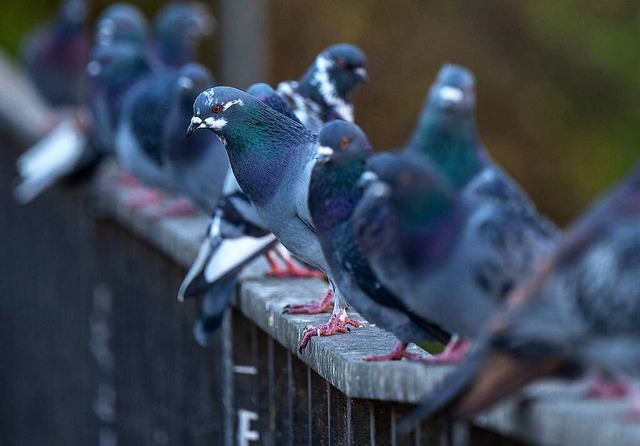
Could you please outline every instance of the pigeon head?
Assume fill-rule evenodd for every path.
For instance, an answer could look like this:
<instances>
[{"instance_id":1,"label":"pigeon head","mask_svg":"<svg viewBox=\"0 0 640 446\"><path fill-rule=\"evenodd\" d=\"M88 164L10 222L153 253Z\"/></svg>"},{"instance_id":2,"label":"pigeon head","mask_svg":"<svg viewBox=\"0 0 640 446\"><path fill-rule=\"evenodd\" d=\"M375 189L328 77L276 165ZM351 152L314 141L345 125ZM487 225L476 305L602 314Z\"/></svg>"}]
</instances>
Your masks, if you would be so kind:
<instances>
[{"instance_id":1,"label":"pigeon head","mask_svg":"<svg viewBox=\"0 0 640 446\"><path fill-rule=\"evenodd\" d=\"M127 43L142 46L146 45L149 33L147 20L142 12L136 7L127 3L117 3L107 7L98 19L96 27L96 35L95 40L98 46L102 46L111 45L117 43Z\"/></svg>"},{"instance_id":2,"label":"pigeon head","mask_svg":"<svg viewBox=\"0 0 640 446\"><path fill-rule=\"evenodd\" d=\"M171 66L179 66L194 60L198 42L202 38L211 34L215 28L215 20L206 6L201 2L175 1L167 4L159 11L154 20L154 30L158 55L163 62Z\"/></svg>"},{"instance_id":3,"label":"pigeon head","mask_svg":"<svg viewBox=\"0 0 640 446\"><path fill-rule=\"evenodd\" d=\"M362 194L362 190L357 187L358 179L364 171L367 157L372 150L365 134L357 125L344 121L336 120L328 123L323 126L318 136L318 145L316 160L312 172L309 188L308 205L314 225L318 234L323 234L349 219Z\"/></svg>"},{"instance_id":4,"label":"pigeon head","mask_svg":"<svg viewBox=\"0 0 640 446\"><path fill-rule=\"evenodd\" d=\"M87 65L87 73L92 84L110 87L115 87L127 84L132 80L136 79L145 74L150 70L146 57L144 49L135 45L123 44L118 45L100 46L95 48L90 61Z\"/></svg>"},{"instance_id":5,"label":"pigeon head","mask_svg":"<svg viewBox=\"0 0 640 446\"><path fill-rule=\"evenodd\" d=\"M290 119L271 108L253 96L240 90L230 87L219 86L203 91L196 99L193 106L193 116L187 132L188 136L200 129L209 129L219 137L230 153L237 149L246 149L253 146L257 150L261 147L266 147L270 141L276 144L296 140L313 140L314 136L299 123Z\"/></svg>"},{"instance_id":6,"label":"pigeon head","mask_svg":"<svg viewBox=\"0 0 640 446\"><path fill-rule=\"evenodd\" d=\"M317 164L337 164L335 165L349 164L355 161L360 163L364 166L366 159L371 153L372 149L367 137L361 129L356 125L347 121L335 120L324 125L318 136L319 146L317 160Z\"/></svg>"},{"instance_id":7,"label":"pigeon head","mask_svg":"<svg viewBox=\"0 0 640 446\"><path fill-rule=\"evenodd\" d=\"M476 102L475 93L475 80L473 75L469 70L457 65L449 64L442 67L438 74L435 82L432 86L429 95L427 106L445 115L473 114Z\"/></svg>"},{"instance_id":8,"label":"pigeon head","mask_svg":"<svg viewBox=\"0 0 640 446\"><path fill-rule=\"evenodd\" d=\"M201 92L213 86L215 82L211 73L206 67L196 63L190 63L185 65L179 70L176 85L177 93L182 104L186 104L190 107Z\"/></svg>"},{"instance_id":9,"label":"pigeon head","mask_svg":"<svg viewBox=\"0 0 640 446\"><path fill-rule=\"evenodd\" d=\"M246 93L247 93L257 98L263 102L270 97L278 93L268 84L261 82L253 84L247 88Z\"/></svg>"}]
</instances>

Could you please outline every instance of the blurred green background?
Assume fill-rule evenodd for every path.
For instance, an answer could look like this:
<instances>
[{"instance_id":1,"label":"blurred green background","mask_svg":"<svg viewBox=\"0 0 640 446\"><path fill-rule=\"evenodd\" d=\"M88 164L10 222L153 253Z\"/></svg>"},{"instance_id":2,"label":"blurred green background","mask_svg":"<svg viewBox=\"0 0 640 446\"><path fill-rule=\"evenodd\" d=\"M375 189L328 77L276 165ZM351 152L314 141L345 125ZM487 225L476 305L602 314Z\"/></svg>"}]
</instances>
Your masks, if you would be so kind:
<instances>
[{"instance_id":1,"label":"blurred green background","mask_svg":"<svg viewBox=\"0 0 640 446\"><path fill-rule=\"evenodd\" d=\"M525 187L545 214L564 224L606 187L627 172L637 157L640 138L640 60L640 2L629 0L538 0L520 1L452 0L447 2L399 0L395 1L303 2L292 0L275 0L267 3L269 83L298 77L321 49L340 40L359 44L369 56L370 84L356 93L356 118L379 151L401 145L411 132L429 86L442 62L462 63L476 73L478 89L478 119L481 136L491 155ZM57 0L32 2L27 9L23 0L3 0L0 22L0 46L17 56L21 36L31 27L46 20L56 8ZM203 60L217 73L220 53L214 38L202 51ZM155 1L135 1L150 15L162 3ZM110 2L92 1L94 15ZM233 79L221 79L232 85Z\"/></svg>"}]
</instances>

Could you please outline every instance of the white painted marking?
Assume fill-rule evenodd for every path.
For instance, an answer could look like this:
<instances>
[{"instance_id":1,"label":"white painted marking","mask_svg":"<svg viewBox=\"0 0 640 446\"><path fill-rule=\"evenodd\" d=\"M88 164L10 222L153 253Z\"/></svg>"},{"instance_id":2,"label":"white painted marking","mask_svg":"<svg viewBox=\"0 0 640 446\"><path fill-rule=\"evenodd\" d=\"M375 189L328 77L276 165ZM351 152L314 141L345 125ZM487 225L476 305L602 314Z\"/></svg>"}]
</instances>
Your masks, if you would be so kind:
<instances>
[{"instance_id":1,"label":"white painted marking","mask_svg":"<svg viewBox=\"0 0 640 446\"><path fill-rule=\"evenodd\" d=\"M456 103L461 102L464 98L464 93L461 89L449 86L444 86L440 88L439 96L443 100L448 101Z\"/></svg>"},{"instance_id":2,"label":"white painted marking","mask_svg":"<svg viewBox=\"0 0 640 446\"><path fill-rule=\"evenodd\" d=\"M234 373L249 375L257 375L257 368L254 366L250 366L234 365L233 370L234 368Z\"/></svg>"},{"instance_id":3,"label":"white painted marking","mask_svg":"<svg viewBox=\"0 0 640 446\"><path fill-rule=\"evenodd\" d=\"M238 414L238 419L237 440L239 446L248 446L250 441L258 441L260 438L260 433L252 430L250 425L252 421L256 421L259 419L259 415L257 413L243 409L239 409Z\"/></svg>"}]
</instances>

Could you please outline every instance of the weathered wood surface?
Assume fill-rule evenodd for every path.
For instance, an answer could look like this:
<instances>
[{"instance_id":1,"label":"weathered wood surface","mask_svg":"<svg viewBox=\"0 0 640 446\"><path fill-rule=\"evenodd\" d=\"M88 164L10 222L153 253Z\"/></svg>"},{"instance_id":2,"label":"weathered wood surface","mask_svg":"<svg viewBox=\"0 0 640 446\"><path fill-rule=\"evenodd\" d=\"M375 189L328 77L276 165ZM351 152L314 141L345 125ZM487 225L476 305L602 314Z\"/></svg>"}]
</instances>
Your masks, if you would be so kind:
<instances>
[{"instance_id":1,"label":"weathered wood surface","mask_svg":"<svg viewBox=\"0 0 640 446\"><path fill-rule=\"evenodd\" d=\"M445 376L449 368L442 366L424 366L404 361L389 363L367 363L360 360L363 356L387 352L397 342L392 335L370 324L347 335L314 338L302 354L296 353L305 325L324 321L327 315L305 316L292 316L281 314L285 304L304 302L319 297L326 286L319 280L292 280L270 279L263 276L265 265L258 260L243 274L239 292L234 304L246 317L286 348L290 355L297 356L331 385L351 399L373 400L412 403L416 402ZM583 386L550 381L529 387L524 395L530 401L523 409L520 399L511 401L478 418L477 425L536 444L561 445L640 445L640 425L627 422L623 414L631 407L626 401L590 401L582 398ZM204 216L158 221L143 212L131 213L124 207L127 191L118 190L108 179L108 173L102 182L95 183L94 195L100 198L100 209L186 267L195 254L206 225Z\"/></svg>"}]
</instances>

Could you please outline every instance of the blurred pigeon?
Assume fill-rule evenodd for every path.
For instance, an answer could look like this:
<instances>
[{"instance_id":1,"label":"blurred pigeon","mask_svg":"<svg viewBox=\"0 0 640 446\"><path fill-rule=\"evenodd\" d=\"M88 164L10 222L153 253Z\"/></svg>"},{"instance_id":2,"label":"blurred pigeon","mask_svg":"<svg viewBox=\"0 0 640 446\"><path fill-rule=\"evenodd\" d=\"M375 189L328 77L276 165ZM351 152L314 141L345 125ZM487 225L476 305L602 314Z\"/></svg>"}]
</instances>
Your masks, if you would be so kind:
<instances>
[{"instance_id":1,"label":"blurred pigeon","mask_svg":"<svg viewBox=\"0 0 640 446\"><path fill-rule=\"evenodd\" d=\"M105 46L123 43L127 43L139 48L147 47L149 39L149 26L145 16L137 7L128 3L114 3L105 8L98 18L96 23L95 38L95 46Z\"/></svg>"},{"instance_id":2,"label":"blurred pigeon","mask_svg":"<svg viewBox=\"0 0 640 446\"><path fill-rule=\"evenodd\" d=\"M87 6L84 0L63 0L56 17L52 23L31 33L25 40L22 47L23 61L27 73L39 91L48 102L55 106L80 104L82 89L85 73L85 68L89 58L91 46L91 37L86 27Z\"/></svg>"},{"instance_id":3,"label":"blurred pigeon","mask_svg":"<svg viewBox=\"0 0 640 446\"><path fill-rule=\"evenodd\" d=\"M180 192L191 199L199 208L208 213L212 213L221 195L223 184L228 170L228 158L223 146L218 139L204 134L197 134L188 139L184 134L191 120L194 102L199 93L214 85L213 77L205 67L191 62L180 69L173 88L173 95L169 113L164 124L163 146L164 168L171 184Z\"/></svg>"},{"instance_id":4,"label":"blurred pigeon","mask_svg":"<svg viewBox=\"0 0 640 446\"><path fill-rule=\"evenodd\" d=\"M394 293L408 309L421 318L433 322L449 332L474 339L480 328L510 291L528 275L538 260L552 249L554 240L547 227L533 214L520 212L520 209L489 200L482 203L472 202L455 190L431 164L418 162L410 157L390 157L384 164L376 166L375 172L366 174L373 177L354 215L354 228L359 245L380 282ZM440 360L454 359L445 357Z\"/></svg>"},{"instance_id":5,"label":"blurred pigeon","mask_svg":"<svg viewBox=\"0 0 640 446\"><path fill-rule=\"evenodd\" d=\"M475 81L473 75L463 67L446 64L440 71L429 95L417 129L401 156L412 162L427 162L433 165L458 192L469 209L488 207L499 215L509 215L517 225L495 222L489 224L496 244L509 242L511 261L506 272L497 271L493 278L487 273L481 275L490 287L512 287L525 277L536 260L549 251L558 239L558 231L549 221L538 215L535 207L521 188L491 160L480 142L475 123ZM454 339L437 361L456 362L467 347L466 341ZM370 170L386 171L386 158L394 155L380 155L370 161ZM478 321L482 321L494 306L495 302L476 314ZM488 293L494 296L504 295L503 291L492 289ZM475 330L468 331L469 326L462 333L470 337ZM444 328L456 332L452 326L443 323ZM389 284L384 283L394 291L400 293ZM438 319L434 318L434 322L441 323Z\"/></svg>"},{"instance_id":6,"label":"blurred pigeon","mask_svg":"<svg viewBox=\"0 0 640 446\"><path fill-rule=\"evenodd\" d=\"M256 83L247 88L246 92L257 98L274 110L284 115L293 120L300 122L300 121L292 110L282 97L269 85L265 83Z\"/></svg>"},{"instance_id":7,"label":"blurred pigeon","mask_svg":"<svg viewBox=\"0 0 640 446\"><path fill-rule=\"evenodd\" d=\"M122 100L127 91L149 72L144 49L133 45L120 44L96 47L93 53L92 59L87 66L89 95L87 99L88 117L80 110L74 118L63 123L35 146L20 157L17 166L20 177L14 192L16 198L19 202L26 203L63 178L73 178L80 177L98 163L102 157L112 152L113 128L120 112Z\"/></svg>"},{"instance_id":8,"label":"blurred pigeon","mask_svg":"<svg viewBox=\"0 0 640 446\"><path fill-rule=\"evenodd\" d=\"M402 424L407 428L420 418L442 411L448 411L459 417L469 417L513 393L532 380L555 373L568 363L575 361L584 365L596 365L606 370L636 377L640 375L640 166L637 165L631 175L601 200L567 230L557 249L543 262L529 279L512 293L503 309L490 320L476 348L445 381L439 390L425 398L424 405ZM640 413L640 401L636 394L634 414Z\"/></svg>"},{"instance_id":9,"label":"blurred pigeon","mask_svg":"<svg viewBox=\"0 0 640 446\"><path fill-rule=\"evenodd\" d=\"M417 355L405 351L408 342L429 340L449 341L450 336L436 326L418 317L410 311L391 292L381 285L372 271L357 244L353 233L351 221L352 212L361 198L363 191L358 184L361 176L364 172L367 157L372 151L365 134L354 124L338 120L326 124L319 133L318 159L312 171L309 189L309 210L326 258L337 286L348 296L349 302L355 309L373 323L392 332L401 340L401 344L389 355L365 358L369 360L387 360L403 358L420 359Z\"/></svg>"},{"instance_id":10,"label":"blurred pigeon","mask_svg":"<svg viewBox=\"0 0 640 446\"><path fill-rule=\"evenodd\" d=\"M261 219L282 244L297 257L326 274L330 273L310 218L307 203L308 185L317 150L317 137L298 122L294 121L275 111L259 100L248 94L230 87L215 87L200 94L194 104L194 114L187 134L203 128L213 131L221 140L227 150L234 175L243 191L255 206ZM347 325L359 327L360 323L349 318L346 311L346 302L329 274L328 276L335 295L335 307L329 323L318 327L310 327L304 333L303 346L312 335L328 335L348 331Z\"/></svg>"},{"instance_id":11,"label":"blurred pigeon","mask_svg":"<svg viewBox=\"0 0 640 446\"><path fill-rule=\"evenodd\" d=\"M196 61L197 46L201 38L209 35L215 30L215 21L208 8L205 4L193 1L174 1L168 3L161 8L154 18L154 33L153 54L161 64L170 67L179 68L187 63Z\"/></svg>"},{"instance_id":12,"label":"blurred pigeon","mask_svg":"<svg viewBox=\"0 0 640 446\"><path fill-rule=\"evenodd\" d=\"M358 84L368 81L366 66L367 62L364 53L356 46L344 43L340 43L329 47L320 53L316 59L299 81L288 81L280 83L277 88L278 93L285 99L290 107L301 122L314 133L319 132L323 124L332 120L339 119L354 122L353 106L351 102L352 91Z\"/></svg>"}]
</instances>

